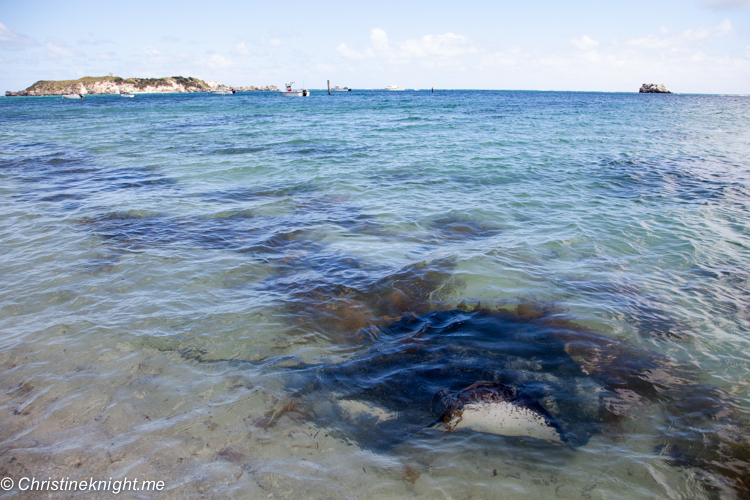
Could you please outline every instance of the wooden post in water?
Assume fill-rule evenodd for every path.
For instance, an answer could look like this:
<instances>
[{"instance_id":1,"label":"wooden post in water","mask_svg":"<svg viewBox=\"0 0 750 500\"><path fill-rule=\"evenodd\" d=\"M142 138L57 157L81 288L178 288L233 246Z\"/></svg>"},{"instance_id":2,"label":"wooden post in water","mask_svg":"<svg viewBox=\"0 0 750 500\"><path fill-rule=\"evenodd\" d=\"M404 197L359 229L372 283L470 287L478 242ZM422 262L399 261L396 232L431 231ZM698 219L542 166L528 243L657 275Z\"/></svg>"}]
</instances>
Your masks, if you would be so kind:
<instances>
[{"instance_id":1,"label":"wooden post in water","mask_svg":"<svg viewBox=\"0 0 750 500\"><path fill-rule=\"evenodd\" d=\"M330 80L327 80L328 90L328 95L331 95L330 84Z\"/></svg>"}]
</instances>

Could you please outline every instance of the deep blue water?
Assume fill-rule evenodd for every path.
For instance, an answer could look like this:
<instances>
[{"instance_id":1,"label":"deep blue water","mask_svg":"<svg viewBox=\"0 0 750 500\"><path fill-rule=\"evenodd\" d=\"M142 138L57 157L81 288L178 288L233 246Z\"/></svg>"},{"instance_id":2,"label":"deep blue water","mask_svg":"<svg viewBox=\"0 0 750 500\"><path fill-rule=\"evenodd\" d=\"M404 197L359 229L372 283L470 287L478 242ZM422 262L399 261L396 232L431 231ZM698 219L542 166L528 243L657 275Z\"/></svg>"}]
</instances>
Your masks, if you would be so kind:
<instances>
[{"instance_id":1,"label":"deep blue water","mask_svg":"<svg viewBox=\"0 0 750 500\"><path fill-rule=\"evenodd\" d=\"M78 102L52 98L0 98L0 459L9 477L23 474L108 477L128 474L164 478L175 497L264 495L372 498L645 497L726 497L750 495L750 313L750 236L750 101L747 97L491 91L404 92L358 91L330 96L315 90L308 98L284 98L275 94L92 96ZM423 429L436 417L429 406L439 388L454 394L479 379L515 386L546 409L571 439L565 445L465 431L446 433Z\"/></svg>"}]
</instances>

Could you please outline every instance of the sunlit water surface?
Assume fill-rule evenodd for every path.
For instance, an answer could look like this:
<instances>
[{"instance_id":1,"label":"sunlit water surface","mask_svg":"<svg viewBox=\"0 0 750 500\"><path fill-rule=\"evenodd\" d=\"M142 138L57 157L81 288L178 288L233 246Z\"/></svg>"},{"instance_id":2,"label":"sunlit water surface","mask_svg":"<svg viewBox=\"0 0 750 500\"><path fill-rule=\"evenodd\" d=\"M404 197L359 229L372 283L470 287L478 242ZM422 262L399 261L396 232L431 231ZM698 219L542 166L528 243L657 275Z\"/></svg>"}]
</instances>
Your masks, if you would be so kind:
<instances>
[{"instance_id":1,"label":"sunlit water surface","mask_svg":"<svg viewBox=\"0 0 750 500\"><path fill-rule=\"evenodd\" d=\"M117 97L0 99L0 476L163 479L168 487L158 498L727 498L750 495L750 321L750 235L750 101L747 97L513 92L359 92L288 100L270 93ZM442 388L455 393L478 379L514 385L541 403L572 437L567 445L463 431L430 430L433 394Z\"/></svg>"}]
</instances>

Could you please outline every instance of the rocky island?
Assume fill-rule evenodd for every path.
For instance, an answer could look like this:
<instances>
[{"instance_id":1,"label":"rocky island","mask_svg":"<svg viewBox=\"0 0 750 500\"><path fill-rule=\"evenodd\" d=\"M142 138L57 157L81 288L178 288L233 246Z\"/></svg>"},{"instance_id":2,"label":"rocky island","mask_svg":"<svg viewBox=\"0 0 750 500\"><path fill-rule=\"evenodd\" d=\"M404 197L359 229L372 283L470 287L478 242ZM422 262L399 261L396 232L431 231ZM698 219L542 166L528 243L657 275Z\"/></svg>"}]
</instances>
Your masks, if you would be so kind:
<instances>
[{"instance_id":1,"label":"rocky island","mask_svg":"<svg viewBox=\"0 0 750 500\"><path fill-rule=\"evenodd\" d=\"M662 84L657 85L652 83L650 84L644 83L639 90L639 93L660 93L671 94L672 92L666 89L666 87Z\"/></svg>"},{"instance_id":2,"label":"rocky island","mask_svg":"<svg viewBox=\"0 0 750 500\"><path fill-rule=\"evenodd\" d=\"M276 86L254 87L228 87L214 81L206 82L196 78L179 76L159 78L123 78L115 76L105 76L103 77L86 77L76 80L50 81L38 81L26 89L16 92L6 91L5 96L45 96L71 94L109 94L132 93L173 93L206 92L220 88L243 91L250 90L277 90Z\"/></svg>"}]
</instances>

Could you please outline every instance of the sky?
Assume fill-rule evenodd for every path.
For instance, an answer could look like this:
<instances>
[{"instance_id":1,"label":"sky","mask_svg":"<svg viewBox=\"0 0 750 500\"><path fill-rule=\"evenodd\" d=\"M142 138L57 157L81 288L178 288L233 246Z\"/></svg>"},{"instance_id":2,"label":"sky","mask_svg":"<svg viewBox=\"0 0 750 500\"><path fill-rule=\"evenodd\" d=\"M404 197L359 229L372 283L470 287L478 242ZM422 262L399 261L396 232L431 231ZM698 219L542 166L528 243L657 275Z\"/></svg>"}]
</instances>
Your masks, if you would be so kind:
<instances>
[{"instance_id":1,"label":"sky","mask_svg":"<svg viewBox=\"0 0 750 500\"><path fill-rule=\"evenodd\" d=\"M0 91L24 89L38 80L56 80L113 74L124 77L190 76L234 86L282 85L295 80L295 87L325 88L326 82L354 88L381 88L393 84L406 88L563 90L634 92L644 83L662 83L677 93L750 93L750 0L652 0L490 1L482 3L436 0L424 1L330 2L228 0L205 2L162 0L94 3L79 1L0 0Z\"/></svg>"}]
</instances>

